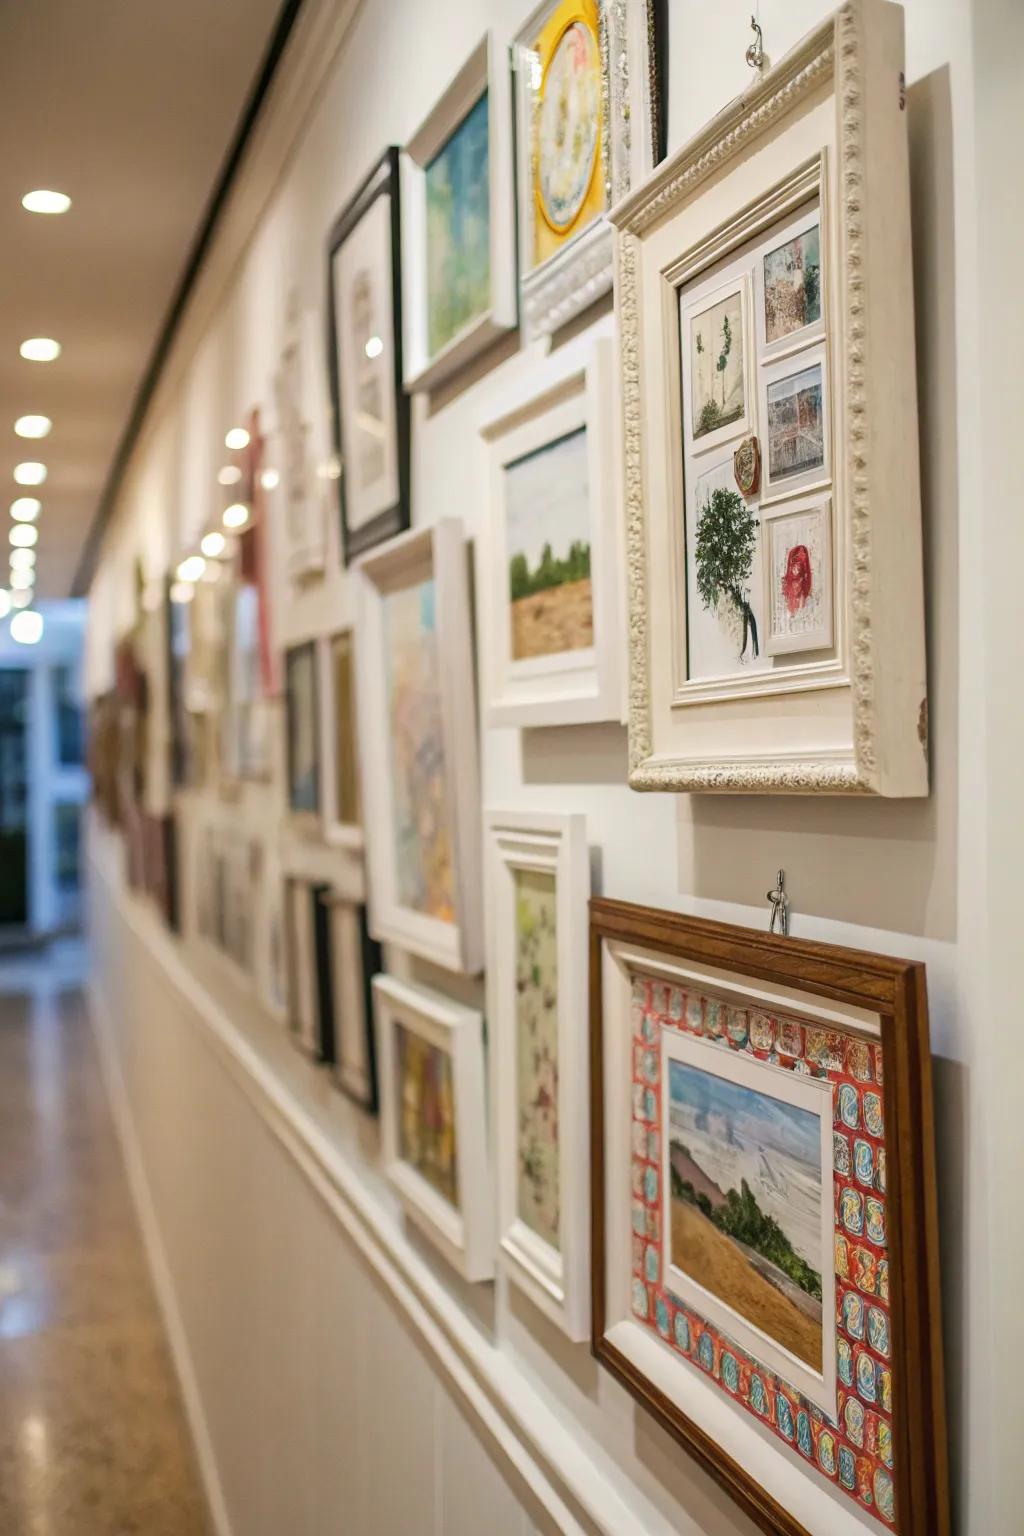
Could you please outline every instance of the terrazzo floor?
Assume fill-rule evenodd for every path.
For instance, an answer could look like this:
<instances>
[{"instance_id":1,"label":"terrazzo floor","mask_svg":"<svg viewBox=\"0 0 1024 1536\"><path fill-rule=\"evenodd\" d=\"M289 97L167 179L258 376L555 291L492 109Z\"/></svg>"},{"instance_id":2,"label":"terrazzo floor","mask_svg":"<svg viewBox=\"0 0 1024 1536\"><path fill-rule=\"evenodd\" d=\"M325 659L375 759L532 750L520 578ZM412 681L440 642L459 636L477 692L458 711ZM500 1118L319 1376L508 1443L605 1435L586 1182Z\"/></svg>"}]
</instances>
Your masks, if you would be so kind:
<instances>
[{"instance_id":1,"label":"terrazzo floor","mask_svg":"<svg viewBox=\"0 0 1024 1536\"><path fill-rule=\"evenodd\" d=\"M81 989L85 951L73 941L31 958L0 958L0 1534L15 1536L207 1536L209 1526L179 1392L149 1276Z\"/></svg>"}]
</instances>

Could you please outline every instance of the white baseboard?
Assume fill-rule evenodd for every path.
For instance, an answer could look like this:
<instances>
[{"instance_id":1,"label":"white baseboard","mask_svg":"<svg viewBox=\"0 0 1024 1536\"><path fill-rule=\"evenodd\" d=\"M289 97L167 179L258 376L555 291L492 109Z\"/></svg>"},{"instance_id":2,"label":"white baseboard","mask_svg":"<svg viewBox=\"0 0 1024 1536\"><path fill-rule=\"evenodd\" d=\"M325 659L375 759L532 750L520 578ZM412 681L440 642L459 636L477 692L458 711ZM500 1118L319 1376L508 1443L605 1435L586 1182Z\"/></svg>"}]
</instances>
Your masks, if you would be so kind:
<instances>
[{"instance_id":1,"label":"white baseboard","mask_svg":"<svg viewBox=\"0 0 1024 1536\"><path fill-rule=\"evenodd\" d=\"M106 1021L112 1016L94 976L90 978L87 993L89 1014L99 1053L103 1080L117 1130L132 1197L142 1233L144 1248L177 1375L215 1536L233 1536L232 1526L221 1482L184 1324L182 1319L116 1051Z\"/></svg>"}]
</instances>

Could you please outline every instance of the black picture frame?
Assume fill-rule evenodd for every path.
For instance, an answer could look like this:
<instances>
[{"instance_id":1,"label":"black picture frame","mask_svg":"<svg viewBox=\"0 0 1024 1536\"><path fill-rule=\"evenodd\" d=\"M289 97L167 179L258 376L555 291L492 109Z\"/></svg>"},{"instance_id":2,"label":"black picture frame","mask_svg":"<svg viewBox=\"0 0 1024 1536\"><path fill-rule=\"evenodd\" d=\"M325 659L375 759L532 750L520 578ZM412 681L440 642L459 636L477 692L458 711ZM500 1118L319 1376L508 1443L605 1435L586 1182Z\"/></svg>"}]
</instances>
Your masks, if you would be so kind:
<instances>
[{"instance_id":1,"label":"black picture frame","mask_svg":"<svg viewBox=\"0 0 1024 1536\"><path fill-rule=\"evenodd\" d=\"M361 968L360 991L362 996L368 1090L365 1095L358 1092L344 1078L341 1072L340 1045L341 1021L335 1020L334 1040L333 1079L335 1086L363 1111L375 1118L379 1112L379 1084L373 1000L373 978L384 969L382 947L370 934L366 903L349 903L357 913L359 928L359 947ZM334 955L332 945L329 957L332 989L333 979ZM332 903L325 905L329 915ZM328 929L329 945L333 936Z\"/></svg>"},{"instance_id":2,"label":"black picture frame","mask_svg":"<svg viewBox=\"0 0 1024 1536\"><path fill-rule=\"evenodd\" d=\"M311 640L289 648L285 653L285 696L288 809L293 816L311 819L319 819L321 800L321 744L320 735L318 659L316 643ZM296 670L308 656L312 681L312 726L314 746L312 772L312 804L307 804L297 794L297 765L295 759L297 692L295 681Z\"/></svg>"},{"instance_id":3,"label":"black picture frame","mask_svg":"<svg viewBox=\"0 0 1024 1536\"><path fill-rule=\"evenodd\" d=\"M346 565L368 550L410 526L410 435L411 415L409 398L403 387L401 263L401 230L399 149L390 145L335 221L327 241L327 355L332 404L334 446L340 470L338 486L342 557ZM392 365L395 414L398 500L357 530L349 530L347 514L347 472L343 447L340 363L333 275L336 256L342 245L381 195L391 198L391 291L393 349Z\"/></svg>"},{"instance_id":4,"label":"black picture frame","mask_svg":"<svg viewBox=\"0 0 1024 1536\"><path fill-rule=\"evenodd\" d=\"M332 1066L335 1058L335 1033L329 923L329 912L325 901L331 891L329 885L295 876L287 876L284 881L284 927L286 970L287 1026L291 1040L301 1052L319 1064ZM315 1015L312 1021L312 1039L304 1039L298 972L299 946L295 929L296 899L306 903L309 917L315 973L312 997Z\"/></svg>"}]
</instances>

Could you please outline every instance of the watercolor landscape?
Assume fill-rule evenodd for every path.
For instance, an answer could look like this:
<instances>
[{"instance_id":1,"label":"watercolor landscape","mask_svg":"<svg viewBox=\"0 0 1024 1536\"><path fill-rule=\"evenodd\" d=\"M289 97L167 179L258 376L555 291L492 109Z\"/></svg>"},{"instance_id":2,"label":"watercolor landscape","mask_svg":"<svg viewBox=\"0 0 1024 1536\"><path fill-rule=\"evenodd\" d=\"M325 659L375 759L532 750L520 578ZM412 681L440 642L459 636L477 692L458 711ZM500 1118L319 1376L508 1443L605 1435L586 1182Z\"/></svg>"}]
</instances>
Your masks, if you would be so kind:
<instances>
[{"instance_id":1,"label":"watercolor landscape","mask_svg":"<svg viewBox=\"0 0 1024 1536\"><path fill-rule=\"evenodd\" d=\"M451 1057L436 1046L399 1024L397 1028L397 1046L399 1093L399 1154L402 1161L413 1167L442 1198L457 1208L459 1200L454 1097Z\"/></svg>"},{"instance_id":2,"label":"watercolor landscape","mask_svg":"<svg viewBox=\"0 0 1024 1536\"><path fill-rule=\"evenodd\" d=\"M826 1257L822 1250L822 1206L825 1199L818 1115L679 1061L670 1062L669 1171L671 1198L671 1257L673 1266L817 1373L823 1366L822 1270Z\"/></svg>"},{"instance_id":3,"label":"watercolor landscape","mask_svg":"<svg viewBox=\"0 0 1024 1536\"><path fill-rule=\"evenodd\" d=\"M823 385L821 364L816 365L768 385L767 404L769 447L769 473L775 479L805 472L824 465Z\"/></svg>"},{"instance_id":4,"label":"watercolor landscape","mask_svg":"<svg viewBox=\"0 0 1024 1536\"><path fill-rule=\"evenodd\" d=\"M506 466L506 536L509 561L510 655L516 661L590 648L594 643L587 429L581 428Z\"/></svg>"},{"instance_id":5,"label":"watercolor landscape","mask_svg":"<svg viewBox=\"0 0 1024 1536\"><path fill-rule=\"evenodd\" d=\"M520 1219L556 1250L560 1245L560 1201L558 1141L558 1022L556 894L555 876L549 872L520 869L515 872L515 939L516 979L518 1147L517 1211Z\"/></svg>"},{"instance_id":6,"label":"watercolor landscape","mask_svg":"<svg viewBox=\"0 0 1024 1536\"><path fill-rule=\"evenodd\" d=\"M428 348L434 357L472 321L490 309L490 206L488 98L485 91L426 168Z\"/></svg>"}]
</instances>

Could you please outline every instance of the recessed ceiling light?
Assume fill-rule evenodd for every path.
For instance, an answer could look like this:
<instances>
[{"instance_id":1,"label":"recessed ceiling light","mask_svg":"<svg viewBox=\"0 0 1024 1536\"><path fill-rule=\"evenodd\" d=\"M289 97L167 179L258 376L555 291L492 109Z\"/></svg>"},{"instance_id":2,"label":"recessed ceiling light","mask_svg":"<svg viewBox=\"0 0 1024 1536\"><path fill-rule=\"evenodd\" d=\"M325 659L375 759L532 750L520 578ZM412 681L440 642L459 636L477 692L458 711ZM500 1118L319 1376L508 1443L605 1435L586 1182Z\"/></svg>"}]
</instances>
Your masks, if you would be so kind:
<instances>
[{"instance_id":1,"label":"recessed ceiling light","mask_svg":"<svg viewBox=\"0 0 1024 1536\"><path fill-rule=\"evenodd\" d=\"M47 477L47 470L44 464L32 461L26 461L15 466L13 473L14 480L21 485L33 486L43 484Z\"/></svg>"},{"instance_id":2,"label":"recessed ceiling light","mask_svg":"<svg viewBox=\"0 0 1024 1536\"><path fill-rule=\"evenodd\" d=\"M6 618L10 612L11 606L11 594L5 589L0 589L0 619Z\"/></svg>"},{"instance_id":3,"label":"recessed ceiling light","mask_svg":"<svg viewBox=\"0 0 1024 1536\"><path fill-rule=\"evenodd\" d=\"M20 522L32 522L38 517L42 504L37 498L27 497L19 497L11 504L10 511L12 518Z\"/></svg>"},{"instance_id":4,"label":"recessed ceiling light","mask_svg":"<svg viewBox=\"0 0 1024 1536\"><path fill-rule=\"evenodd\" d=\"M171 585L169 593L170 599L173 603L179 604L191 602L194 597L194 586L188 581L176 581Z\"/></svg>"},{"instance_id":5,"label":"recessed ceiling light","mask_svg":"<svg viewBox=\"0 0 1024 1536\"><path fill-rule=\"evenodd\" d=\"M250 435L246 429L241 427L234 427L227 432L225 439L225 446L232 451L240 451L249 445Z\"/></svg>"},{"instance_id":6,"label":"recessed ceiling light","mask_svg":"<svg viewBox=\"0 0 1024 1536\"><path fill-rule=\"evenodd\" d=\"M36 565L36 551L32 548L26 548L16 547L11 550L10 557L10 570L31 570Z\"/></svg>"},{"instance_id":7,"label":"recessed ceiling light","mask_svg":"<svg viewBox=\"0 0 1024 1536\"><path fill-rule=\"evenodd\" d=\"M21 343L19 351L22 358L33 361L46 362L56 360L61 354L61 344L52 338L30 338Z\"/></svg>"},{"instance_id":8,"label":"recessed ceiling light","mask_svg":"<svg viewBox=\"0 0 1024 1536\"><path fill-rule=\"evenodd\" d=\"M239 466L229 465L221 468L218 473L218 482L222 485L231 485L237 483L242 477L242 471Z\"/></svg>"},{"instance_id":9,"label":"recessed ceiling light","mask_svg":"<svg viewBox=\"0 0 1024 1536\"><path fill-rule=\"evenodd\" d=\"M13 569L10 574L10 587L14 590L24 590L31 589L34 585L34 573L30 571Z\"/></svg>"},{"instance_id":10,"label":"recessed ceiling light","mask_svg":"<svg viewBox=\"0 0 1024 1536\"><path fill-rule=\"evenodd\" d=\"M222 520L225 527L235 529L242 527L248 521L249 513L247 506L243 503L235 503L225 509Z\"/></svg>"},{"instance_id":11,"label":"recessed ceiling light","mask_svg":"<svg viewBox=\"0 0 1024 1536\"><path fill-rule=\"evenodd\" d=\"M12 547L31 547L36 545L38 541L38 531L36 527L30 524L19 523L14 525L9 532L9 541Z\"/></svg>"},{"instance_id":12,"label":"recessed ceiling light","mask_svg":"<svg viewBox=\"0 0 1024 1536\"><path fill-rule=\"evenodd\" d=\"M44 415L26 415L17 419L14 425L16 435L28 439L43 439L50 433L52 426L52 421Z\"/></svg>"},{"instance_id":13,"label":"recessed ceiling light","mask_svg":"<svg viewBox=\"0 0 1024 1536\"><path fill-rule=\"evenodd\" d=\"M39 189L27 193L22 199L22 205L26 210L34 213L55 215L65 213L71 207L71 200L69 196L61 192Z\"/></svg>"},{"instance_id":14,"label":"recessed ceiling light","mask_svg":"<svg viewBox=\"0 0 1024 1536\"><path fill-rule=\"evenodd\" d=\"M27 607L33 602L34 592L32 588L13 591L11 595L11 604L13 608L22 609Z\"/></svg>"},{"instance_id":15,"label":"recessed ceiling light","mask_svg":"<svg viewBox=\"0 0 1024 1536\"><path fill-rule=\"evenodd\" d=\"M280 481L280 474L275 468L269 468L262 471L260 478L262 488L269 491L275 489L278 485Z\"/></svg>"},{"instance_id":16,"label":"recessed ceiling light","mask_svg":"<svg viewBox=\"0 0 1024 1536\"><path fill-rule=\"evenodd\" d=\"M226 540L223 534L218 531L211 531L205 535L201 541L200 548L203 555L213 559L218 558L224 551L226 547Z\"/></svg>"},{"instance_id":17,"label":"recessed ceiling light","mask_svg":"<svg viewBox=\"0 0 1024 1536\"><path fill-rule=\"evenodd\" d=\"M206 562L201 555L193 555L188 557L179 564L176 574L179 581L186 582L194 582L200 579L205 569Z\"/></svg>"},{"instance_id":18,"label":"recessed ceiling light","mask_svg":"<svg viewBox=\"0 0 1024 1536\"><path fill-rule=\"evenodd\" d=\"M10 631L12 639L21 644L33 645L40 640L43 633L44 623L42 615L35 611L26 610L13 616L10 625Z\"/></svg>"}]
</instances>

